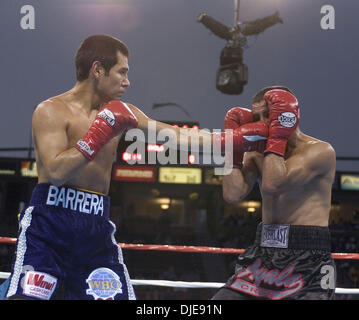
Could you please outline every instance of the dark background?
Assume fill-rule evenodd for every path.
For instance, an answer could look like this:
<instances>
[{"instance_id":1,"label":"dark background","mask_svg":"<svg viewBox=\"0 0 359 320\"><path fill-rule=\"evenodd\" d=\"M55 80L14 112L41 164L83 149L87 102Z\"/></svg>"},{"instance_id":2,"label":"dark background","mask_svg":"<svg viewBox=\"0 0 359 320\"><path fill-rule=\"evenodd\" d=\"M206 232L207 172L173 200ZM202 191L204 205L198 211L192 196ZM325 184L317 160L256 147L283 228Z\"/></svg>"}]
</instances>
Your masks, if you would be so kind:
<instances>
[{"instance_id":1,"label":"dark background","mask_svg":"<svg viewBox=\"0 0 359 320\"><path fill-rule=\"evenodd\" d=\"M300 102L302 119L300 125L303 132L331 143L340 157L359 156L357 145L357 119L359 114L357 100L359 43L357 39L359 2L354 0L303 0L299 1L279 0L241 0L239 21L248 21L267 16L278 10L284 22L271 27L259 35L248 37L248 47L244 52L244 63L249 67L249 81L241 95L226 95L216 90L215 79L220 53L226 42L212 34L197 21L198 14L205 12L228 26L234 26L234 0L92 0L34 0L30 1L12 0L2 0L0 6L0 43L2 115L0 119L0 148L28 147L32 113L35 106L42 100L70 89L75 84L74 55L80 43L87 36L97 33L106 33L118 37L127 44L131 52L129 77L131 85L123 99L137 106L152 118L160 120L192 120L200 122L200 127L210 129L223 128L223 117L230 107L248 105L252 96L262 87L275 84L283 84L294 90ZM323 30L319 24L323 16L319 11L323 5L332 5L335 10L335 30ZM19 24L23 15L20 11L24 5L32 5L35 10L35 29L23 30ZM175 102L190 112L191 119L179 108L171 107L152 109L153 103ZM338 169L358 170L357 162L338 162ZM23 156L22 153L2 153L1 156Z\"/></svg>"}]
</instances>

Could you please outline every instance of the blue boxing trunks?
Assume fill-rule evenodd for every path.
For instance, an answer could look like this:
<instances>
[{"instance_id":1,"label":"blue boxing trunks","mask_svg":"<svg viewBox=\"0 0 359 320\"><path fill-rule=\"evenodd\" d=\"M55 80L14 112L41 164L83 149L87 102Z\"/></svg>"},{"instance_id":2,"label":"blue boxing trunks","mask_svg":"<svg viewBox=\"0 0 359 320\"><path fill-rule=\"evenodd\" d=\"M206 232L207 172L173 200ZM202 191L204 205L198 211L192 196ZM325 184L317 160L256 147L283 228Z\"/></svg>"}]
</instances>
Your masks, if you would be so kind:
<instances>
[{"instance_id":1,"label":"blue boxing trunks","mask_svg":"<svg viewBox=\"0 0 359 320\"><path fill-rule=\"evenodd\" d=\"M284 300L329 300L334 299L335 292L336 272L335 265L331 254L329 229L325 227L272 224L264 224L260 223L257 229L255 242L238 257L234 275L229 278L225 285L213 296L211 300L248 300L253 299Z\"/></svg>"},{"instance_id":2,"label":"blue boxing trunks","mask_svg":"<svg viewBox=\"0 0 359 320\"><path fill-rule=\"evenodd\" d=\"M6 295L6 299L23 298L47 300L52 299L81 300L131 300L136 299L130 280L128 272L123 260L121 249L116 242L114 236L116 227L109 219L110 198L100 194L68 187L58 187L48 184L38 184L34 189L29 206L21 212L19 222L20 223L15 258L12 269L9 287Z\"/></svg>"}]
</instances>

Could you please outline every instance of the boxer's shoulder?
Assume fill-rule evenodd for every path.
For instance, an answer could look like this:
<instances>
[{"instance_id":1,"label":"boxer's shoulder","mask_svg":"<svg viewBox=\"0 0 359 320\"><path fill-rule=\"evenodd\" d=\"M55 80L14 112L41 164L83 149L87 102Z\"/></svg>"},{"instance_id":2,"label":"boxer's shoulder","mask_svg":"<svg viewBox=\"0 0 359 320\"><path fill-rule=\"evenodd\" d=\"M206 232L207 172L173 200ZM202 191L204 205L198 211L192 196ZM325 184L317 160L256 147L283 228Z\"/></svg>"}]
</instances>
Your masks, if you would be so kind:
<instances>
[{"instance_id":1,"label":"boxer's shoulder","mask_svg":"<svg viewBox=\"0 0 359 320\"><path fill-rule=\"evenodd\" d=\"M335 156L335 151L333 147L329 142L321 140L308 136L306 138L306 142L304 145L305 151L310 152L315 152L315 153L331 157Z\"/></svg>"},{"instance_id":2,"label":"boxer's shoulder","mask_svg":"<svg viewBox=\"0 0 359 320\"><path fill-rule=\"evenodd\" d=\"M59 122L62 120L70 119L73 113L70 105L65 103L63 99L59 96L55 96L47 99L39 103L36 107L33 113L33 122L44 121L51 121L53 120Z\"/></svg>"},{"instance_id":3,"label":"boxer's shoulder","mask_svg":"<svg viewBox=\"0 0 359 320\"><path fill-rule=\"evenodd\" d=\"M334 170L335 172L336 160L336 154L334 149L330 143L325 141L320 140L309 136L305 136L304 140L299 145L290 155L289 153L287 160L289 160L300 163L304 167L310 168L316 172L322 174L331 172Z\"/></svg>"},{"instance_id":4,"label":"boxer's shoulder","mask_svg":"<svg viewBox=\"0 0 359 320\"><path fill-rule=\"evenodd\" d=\"M320 153L321 154L331 155L335 155L335 151L331 144L329 142L325 141L309 136L310 135L301 134L301 136L300 141L292 151L292 155L300 155L304 157L308 156L308 155L312 154L312 155Z\"/></svg>"}]
</instances>

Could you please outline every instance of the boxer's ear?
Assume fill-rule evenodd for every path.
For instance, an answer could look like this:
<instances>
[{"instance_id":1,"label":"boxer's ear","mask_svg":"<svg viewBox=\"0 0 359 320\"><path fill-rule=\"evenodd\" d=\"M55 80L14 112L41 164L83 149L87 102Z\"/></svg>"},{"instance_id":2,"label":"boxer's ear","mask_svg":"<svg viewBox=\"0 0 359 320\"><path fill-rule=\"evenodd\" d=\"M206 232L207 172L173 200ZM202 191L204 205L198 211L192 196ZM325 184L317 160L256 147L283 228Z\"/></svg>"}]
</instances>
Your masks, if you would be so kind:
<instances>
[{"instance_id":1,"label":"boxer's ear","mask_svg":"<svg viewBox=\"0 0 359 320\"><path fill-rule=\"evenodd\" d=\"M96 61L95 60L92 64L90 71L94 76L97 79L102 75L106 72L105 71L101 63L102 62Z\"/></svg>"}]
</instances>

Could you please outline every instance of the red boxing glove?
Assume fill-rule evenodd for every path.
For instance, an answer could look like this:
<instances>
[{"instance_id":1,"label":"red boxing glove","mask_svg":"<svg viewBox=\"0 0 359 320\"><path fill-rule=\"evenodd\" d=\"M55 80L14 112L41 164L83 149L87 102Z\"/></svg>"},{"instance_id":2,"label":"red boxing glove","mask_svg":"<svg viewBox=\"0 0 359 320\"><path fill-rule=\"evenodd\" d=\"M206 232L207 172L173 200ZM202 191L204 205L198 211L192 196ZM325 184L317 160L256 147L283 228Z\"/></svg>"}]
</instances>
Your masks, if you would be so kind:
<instances>
[{"instance_id":1,"label":"red boxing glove","mask_svg":"<svg viewBox=\"0 0 359 320\"><path fill-rule=\"evenodd\" d=\"M263 152L263 140L267 140L268 134L268 125L263 121L256 121L258 122L253 122L245 124L241 126L233 131L233 148L234 152L240 152L244 155L244 152L256 151Z\"/></svg>"},{"instance_id":2,"label":"red boxing glove","mask_svg":"<svg viewBox=\"0 0 359 320\"><path fill-rule=\"evenodd\" d=\"M240 126L247 123L253 122L253 115L250 109L238 107L234 107L227 112L224 121L224 129L232 129L232 130L236 129ZM244 153L241 151L231 153L227 152L226 155L226 159L232 157L233 168L241 168L243 160ZM228 163L228 160L225 161Z\"/></svg>"},{"instance_id":3,"label":"red boxing glove","mask_svg":"<svg viewBox=\"0 0 359 320\"><path fill-rule=\"evenodd\" d=\"M117 100L113 100L99 110L85 137L77 142L76 147L87 159L92 160L95 158L101 148L111 139L125 130L137 127L138 123L137 119L128 106L124 103Z\"/></svg>"},{"instance_id":4,"label":"red boxing glove","mask_svg":"<svg viewBox=\"0 0 359 320\"><path fill-rule=\"evenodd\" d=\"M219 134L214 134L213 137L214 141L216 139L220 140L221 146L221 150L226 152L226 157L231 156L232 155L225 147L225 141L232 135L233 143L233 167L241 168L244 152L255 151L263 152L265 144L263 142L267 140L268 134L268 125L263 121L258 121L256 122L247 123L229 132L223 132ZM225 161L228 163L228 160Z\"/></svg>"},{"instance_id":5,"label":"red boxing glove","mask_svg":"<svg viewBox=\"0 0 359 320\"><path fill-rule=\"evenodd\" d=\"M253 115L251 110L246 108L236 107L234 107L227 112L225 117L224 120L224 128L227 129L233 129L233 130L244 124L251 122L253 122Z\"/></svg>"},{"instance_id":6,"label":"red boxing glove","mask_svg":"<svg viewBox=\"0 0 359 320\"><path fill-rule=\"evenodd\" d=\"M264 98L268 106L269 112L269 135L264 153L274 153L283 156L285 155L286 147L289 136L296 130L299 120L299 107L297 99L294 95L287 91L279 89L274 89L265 93Z\"/></svg>"}]
</instances>

